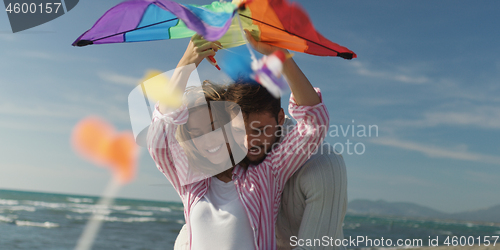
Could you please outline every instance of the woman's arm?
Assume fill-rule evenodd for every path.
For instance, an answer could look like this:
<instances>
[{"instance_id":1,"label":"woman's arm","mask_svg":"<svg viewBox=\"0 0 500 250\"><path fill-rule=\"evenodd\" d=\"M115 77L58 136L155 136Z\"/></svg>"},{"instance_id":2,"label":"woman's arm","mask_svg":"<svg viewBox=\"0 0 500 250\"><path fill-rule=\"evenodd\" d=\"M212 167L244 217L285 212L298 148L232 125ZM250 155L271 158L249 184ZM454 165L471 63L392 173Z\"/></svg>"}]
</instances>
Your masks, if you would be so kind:
<instances>
[{"instance_id":1,"label":"woman's arm","mask_svg":"<svg viewBox=\"0 0 500 250\"><path fill-rule=\"evenodd\" d=\"M187 117L187 109L179 110L164 115L160 113L157 106L153 114L152 121L147 134L147 147L150 154L155 162L157 167L171 183L180 196L183 197L186 190L183 186L179 174L183 172L178 170L188 167L187 162L186 155L175 138L175 134L178 124L186 123ZM181 163L186 162L186 164Z\"/></svg>"},{"instance_id":2,"label":"woman's arm","mask_svg":"<svg viewBox=\"0 0 500 250\"><path fill-rule=\"evenodd\" d=\"M156 163L157 167L167 178L172 184L181 197L185 192L184 184L186 186L188 164L187 157L183 149L177 141L175 135L178 125L185 124L188 118L188 109L184 106L178 107L164 106L159 102L156 106L153 115L151 124L148 133L148 150ZM201 61L208 56L214 55L217 50L217 42L207 42L200 36L196 34L191 39L183 56L179 62L170 82L169 87L171 91L175 89L180 93L184 93L190 74L194 71Z\"/></svg>"},{"instance_id":3,"label":"woman's arm","mask_svg":"<svg viewBox=\"0 0 500 250\"><path fill-rule=\"evenodd\" d=\"M218 50L218 46L222 45L218 41L214 42L209 42L205 40L199 35L195 34L191 39L189 43L183 56L179 62L172 76L170 88L181 93L184 93L189 77L191 74L201 62L204 59L209 56L214 56ZM159 109L160 113L166 113L178 107L173 107L165 106L160 104ZM168 89L165 91L169 91Z\"/></svg>"}]
</instances>

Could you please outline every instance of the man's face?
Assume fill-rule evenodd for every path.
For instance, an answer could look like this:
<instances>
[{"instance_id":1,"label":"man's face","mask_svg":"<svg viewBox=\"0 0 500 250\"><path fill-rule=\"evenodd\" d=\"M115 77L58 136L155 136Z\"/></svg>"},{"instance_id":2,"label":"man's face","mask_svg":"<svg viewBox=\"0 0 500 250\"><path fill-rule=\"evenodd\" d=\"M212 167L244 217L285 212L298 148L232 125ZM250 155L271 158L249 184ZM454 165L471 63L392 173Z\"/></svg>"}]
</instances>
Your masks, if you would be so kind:
<instances>
[{"instance_id":1,"label":"man's face","mask_svg":"<svg viewBox=\"0 0 500 250\"><path fill-rule=\"evenodd\" d=\"M268 112L252 113L248 114L245 118L245 123L244 125L246 133L244 143L245 143L244 147L248 149L246 157L246 161L251 164L256 165L263 161L272 148L272 145L278 141L281 131L280 125L283 125L284 119L284 113L281 109L277 118ZM241 124L235 128L244 126Z\"/></svg>"}]
</instances>

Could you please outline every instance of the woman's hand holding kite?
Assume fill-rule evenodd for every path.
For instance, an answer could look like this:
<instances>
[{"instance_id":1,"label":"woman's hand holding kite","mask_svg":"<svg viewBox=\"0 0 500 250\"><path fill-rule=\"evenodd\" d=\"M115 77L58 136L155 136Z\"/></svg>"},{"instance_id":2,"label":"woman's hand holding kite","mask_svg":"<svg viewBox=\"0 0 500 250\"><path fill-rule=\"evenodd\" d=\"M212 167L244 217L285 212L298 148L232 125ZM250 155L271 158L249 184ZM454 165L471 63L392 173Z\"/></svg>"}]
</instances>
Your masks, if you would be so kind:
<instances>
[{"instance_id":1,"label":"woman's hand holding kite","mask_svg":"<svg viewBox=\"0 0 500 250\"><path fill-rule=\"evenodd\" d=\"M197 34L192 36L187 48L182 58L179 62L178 67L185 66L194 63L196 67L200 64L202 60L210 56L214 56L221 46L221 43L217 41L213 42L206 41L201 35Z\"/></svg>"}]
</instances>

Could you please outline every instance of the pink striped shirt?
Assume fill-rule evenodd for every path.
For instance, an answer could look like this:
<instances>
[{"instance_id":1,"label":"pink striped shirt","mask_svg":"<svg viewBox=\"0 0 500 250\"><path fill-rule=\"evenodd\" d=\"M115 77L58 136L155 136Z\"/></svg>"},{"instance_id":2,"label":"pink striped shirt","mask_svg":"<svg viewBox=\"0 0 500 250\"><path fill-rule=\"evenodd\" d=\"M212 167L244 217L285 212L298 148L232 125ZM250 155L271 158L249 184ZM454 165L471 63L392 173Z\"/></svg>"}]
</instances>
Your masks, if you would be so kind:
<instances>
[{"instance_id":1,"label":"pink striped shirt","mask_svg":"<svg viewBox=\"0 0 500 250\"><path fill-rule=\"evenodd\" d=\"M254 233L255 249L276 249L275 227L283 188L286 182L310 157L321 143L325 136L329 125L329 117L328 112L323 102L313 106L298 106L292 94L289 104L289 113L298 122L295 127L278 146L274 148L262 163L256 166L251 164L247 169L238 165L233 169L233 181L239 194L240 199L245 209ZM176 126L187 122L188 112L185 107L171 113L164 115L160 113L157 106L154 112L151 125L148 132L148 149L159 169L168 179L181 197L184 207L184 214L188 229L190 233L189 217L193 207L206 193L210 184L210 177L187 185L181 185L182 173L188 171L179 171L188 167L187 159L183 150L175 139ZM321 100L320 89L316 89ZM173 157L181 157L180 161ZM178 164L174 167L174 161Z\"/></svg>"}]
</instances>

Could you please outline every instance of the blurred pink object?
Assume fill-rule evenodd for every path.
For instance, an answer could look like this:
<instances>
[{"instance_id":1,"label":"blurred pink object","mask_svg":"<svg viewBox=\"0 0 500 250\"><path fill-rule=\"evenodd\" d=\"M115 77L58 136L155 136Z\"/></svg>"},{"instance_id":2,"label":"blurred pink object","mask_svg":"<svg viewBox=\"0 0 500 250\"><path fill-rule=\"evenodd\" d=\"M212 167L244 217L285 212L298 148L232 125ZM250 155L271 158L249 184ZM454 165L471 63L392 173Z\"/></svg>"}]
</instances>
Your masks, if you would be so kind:
<instances>
[{"instance_id":1,"label":"blurred pink object","mask_svg":"<svg viewBox=\"0 0 500 250\"><path fill-rule=\"evenodd\" d=\"M95 164L111 168L114 178L122 184L130 182L135 176L138 158L138 147L131 132L124 132L118 133L112 126L102 119L95 117L89 117L80 121L73 130L71 139L73 148L82 156Z\"/></svg>"},{"instance_id":2,"label":"blurred pink object","mask_svg":"<svg viewBox=\"0 0 500 250\"><path fill-rule=\"evenodd\" d=\"M265 87L275 98L279 98L284 90L286 89L287 84L285 80L282 76L283 64L287 57L283 51L278 50L270 55L262 57L260 60L254 61L252 62L251 66L254 73L251 77Z\"/></svg>"}]
</instances>

